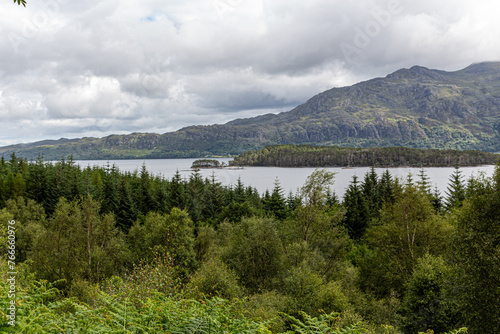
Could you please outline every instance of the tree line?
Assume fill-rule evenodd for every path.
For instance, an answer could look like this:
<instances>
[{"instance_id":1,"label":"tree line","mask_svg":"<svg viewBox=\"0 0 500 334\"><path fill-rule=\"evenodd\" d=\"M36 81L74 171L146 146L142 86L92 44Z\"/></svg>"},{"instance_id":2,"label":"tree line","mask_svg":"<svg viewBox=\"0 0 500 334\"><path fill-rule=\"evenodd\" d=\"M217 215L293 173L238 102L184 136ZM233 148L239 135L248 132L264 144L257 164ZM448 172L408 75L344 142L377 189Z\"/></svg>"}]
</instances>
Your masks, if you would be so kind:
<instances>
[{"instance_id":1,"label":"tree line","mask_svg":"<svg viewBox=\"0 0 500 334\"><path fill-rule=\"evenodd\" d=\"M40 159L30 162L18 158L13 154L9 161L0 160L0 241L2 273L0 302L8 305L5 262L7 221L16 220L16 260L18 264L20 297L18 331L42 328L90 328L95 331L126 330L134 332L186 332L199 327L210 333L234 332L275 333L312 332L320 327L327 332L400 333L417 333L431 330L435 333L464 333L492 333L500 331L500 257L500 164L491 178L481 175L465 181L459 168L452 174L445 197L432 187L424 170L405 179L394 178L388 170L379 176L373 168L360 179L355 176L341 199L330 190L336 175L320 168L313 172L298 192L285 194L277 180L270 190L262 194L238 181L234 186L224 186L213 177L203 179L197 171L183 179L178 172L169 178L151 175L144 166L136 172L122 172L115 166L81 168L70 159L52 163ZM31 320L30 311L41 315Z\"/></svg>"},{"instance_id":2,"label":"tree line","mask_svg":"<svg viewBox=\"0 0 500 334\"><path fill-rule=\"evenodd\" d=\"M466 151L453 150L421 149L402 147L392 147L360 148L329 146L297 145L272 145L256 151L248 151L235 158L230 164L240 166L265 166L288 167L358 167L362 166L385 167L398 167L402 166L421 167L468 166L496 164L499 159L498 154L472 150Z\"/></svg>"}]
</instances>

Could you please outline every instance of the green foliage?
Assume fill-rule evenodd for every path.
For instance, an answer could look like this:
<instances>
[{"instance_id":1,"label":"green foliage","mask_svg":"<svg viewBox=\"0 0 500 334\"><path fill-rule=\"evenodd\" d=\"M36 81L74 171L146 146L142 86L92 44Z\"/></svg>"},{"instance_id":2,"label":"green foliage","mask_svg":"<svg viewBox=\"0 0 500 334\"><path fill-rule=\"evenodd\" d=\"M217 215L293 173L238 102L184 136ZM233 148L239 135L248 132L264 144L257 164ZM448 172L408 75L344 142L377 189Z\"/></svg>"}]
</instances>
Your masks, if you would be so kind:
<instances>
[{"instance_id":1,"label":"green foliage","mask_svg":"<svg viewBox=\"0 0 500 334\"><path fill-rule=\"evenodd\" d=\"M227 221L233 223L239 223L242 219L246 217L250 217L256 215L257 211L253 208L252 208L248 202L240 203L232 201L230 204L223 208L217 217L218 222Z\"/></svg>"},{"instance_id":2,"label":"green foliage","mask_svg":"<svg viewBox=\"0 0 500 334\"><path fill-rule=\"evenodd\" d=\"M491 180L481 178L471 181L469 196L465 201L462 208L457 216L457 229L454 242L455 250L453 258L459 268L458 272L460 288L456 291L461 301L460 305L466 318L467 326L472 333L489 333L500 332L500 310L498 302L500 298L500 175L500 166L497 166Z\"/></svg>"},{"instance_id":3,"label":"green foliage","mask_svg":"<svg viewBox=\"0 0 500 334\"><path fill-rule=\"evenodd\" d=\"M399 332L390 326L372 326L365 322L363 320L359 315L350 313L334 313L326 314L316 317L312 317L305 313L301 313L301 320L289 315L283 314L282 315L290 324L295 333L312 334L337 334L346 333L367 334L376 333L397 334Z\"/></svg>"},{"instance_id":4,"label":"green foliage","mask_svg":"<svg viewBox=\"0 0 500 334\"><path fill-rule=\"evenodd\" d=\"M107 276L119 271L128 260L128 253L125 247L123 235L116 229L113 216L109 214L105 215L99 215L99 205L89 196L78 201L69 202L62 198L57 205L53 217L46 224L42 233L38 235L34 241L32 250L33 268L38 277L53 281L63 279L68 283L79 277L84 277L91 282L98 282Z\"/></svg>"},{"instance_id":5,"label":"green foliage","mask_svg":"<svg viewBox=\"0 0 500 334\"><path fill-rule=\"evenodd\" d=\"M358 184L357 178L354 174L353 179L344 196L343 204L346 209L346 211L343 223L352 239L359 240L364 234L369 222L370 216L370 208L369 203Z\"/></svg>"},{"instance_id":6,"label":"green foliage","mask_svg":"<svg viewBox=\"0 0 500 334\"><path fill-rule=\"evenodd\" d=\"M418 262L407 285L407 292L404 301L404 311L406 318L404 326L407 332L412 333L424 331L431 329L439 333L456 328L459 317L459 313L457 305L453 301L453 296L450 296L450 291L448 287L451 275L451 268L447 266L442 257L435 257L427 254L418 260Z\"/></svg>"},{"instance_id":7,"label":"green foliage","mask_svg":"<svg viewBox=\"0 0 500 334\"><path fill-rule=\"evenodd\" d=\"M194 229L192 221L185 210L182 211L177 208L173 208L169 214L163 214L150 212L144 219L144 223L139 220L135 222L128 235L128 242L136 257L136 260L140 259L151 258L156 249L167 249L169 253L173 256L174 263L179 266L180 273L185 276L195 268L196 263L194 247L195 243L194 238Z\"/></svg>"},{"instance_id":8,"label":"green foliage","mask_svg":"<svg viewBox=\"0 0 500 334\"><path fill-rule=\"evenodd\" d=\"M20 5L22 4L25 8L26 6L26 0L14 0L14 3L18 3L16 4Z\"/></svg>"},{"instance_id":9,"label":"green foliage","mask_svg":"<svg viewBox=\"0 0 500 334\"><path fill-rule=\"evenodd\" d=\"M455 172L450 176L449 185L446 192L447 196L446 207L449 210L455 209L461 207L464 200L465 200L466 194L465 186L463 180L462 173L457 166Z\"/></svg>"},{"instance_id":10,"label":"green foliage","mask_svg":"<svg viewBox=\"0 0 500 334\"><path fill-rule=\"evenodd\" d=\"M227 299L230 299L242 297L244 290L240 287L237 276L234 271L227 266L220 258L210 258L202 264L199 270L192 276L191 281L192 287L197 289L198 292L207 297L219 297Z\"/></svg>"},{"instance_id":11,"label":"green foliage","mask_svg":"<svg viewBox=\"0 0 500 334\"><path fill-rule=\"evenodd\" d=\"M402 194L393 204L388 204L382 208L380 222L367 230L367 241L374 251L368 253L364 262L360 264L362 272L362 286L368 287L381 296L386 295L393 289L401 295L404 295L404 284L409 278L418 259L428 252L435 255L444 254L447 241L451 236L452 229L441 216L436 214L427 196L410 184L404 187Z\"/></svg>"},{"instance_id":12,"label":"green foliage","mask_svg":"<svg viewBox=\"0 0 500 334\"><path fill-rule=\"evenodd\" d=\"M233 227L229 237L229 242L223 254L223 258L229 265L236 272L240 279L241 284L251 292L259 292L265 289L272 287L274 279L279 276L282 269L282 246L273 220L254 217L254 218L244 218L241 223Z\"/></svg>"},{"instance_id":13,"label":"green foliage","mask_svg":"<svg viewBox=\"0 0 500 334\"><path fill-rule=\"evenodd\" d=\"M288 167L315 167L319 166L328 167L353 167L362 166L385 167L412 166L418 167L447 166L465 166L487 164L495 164L499 158L497 154L475 151L445 150L429 149L420 149L404 147L387 147L361 148L330 146L292 145L271 145L257 151L245 152L234 159L230 164L238 166L265 166Z\"/></svg>"},{"instance_id":14,"label":"green foliage","mask_svg":"<svg viewBox=\"0 0 500 334\"><path fill-rule=\"evenodd\" d=\"M70 159L53 164L39 160L29 163L14 156L8 161L0 159L0 239L2 277L0 302L7 306L5 252L6 223L16 219L17 300L20 320L13 332L42 332L42 328L50 332L238 332L332 332L395 333L399 328L409 332L423 330L443 332L466 325L472 333L496 332L498 289L498 242L500 178L499 166L491 179L481 175L465 182L455 172L464 196L460 204L448 211L440 210L442 199L430 193L424 172L415 183L410 177L404 184L386 171L379 178L373 169L366 174L362 183L352 182L350 188L357 199L339 204L330 190L335 175L323 170L313 172L298 194L291 193L286 201L276 180L272 193L262 196L239 180L234 187L223 186L213 177L205 180L196 172L184 180L178 172L172 178L154 177L145 169L131 173L122 173L114 166L79 169ZM357 234L345 228L360 223L364 224ZM279 312L287 312L303 324L298 324L286 316L278 317ZM353 224L345 224L345 216L364 218L353 220ZM457 197L450 192L447 201ZM175 202L185 209L171 207Z\"/></svg>"}]
</instances>

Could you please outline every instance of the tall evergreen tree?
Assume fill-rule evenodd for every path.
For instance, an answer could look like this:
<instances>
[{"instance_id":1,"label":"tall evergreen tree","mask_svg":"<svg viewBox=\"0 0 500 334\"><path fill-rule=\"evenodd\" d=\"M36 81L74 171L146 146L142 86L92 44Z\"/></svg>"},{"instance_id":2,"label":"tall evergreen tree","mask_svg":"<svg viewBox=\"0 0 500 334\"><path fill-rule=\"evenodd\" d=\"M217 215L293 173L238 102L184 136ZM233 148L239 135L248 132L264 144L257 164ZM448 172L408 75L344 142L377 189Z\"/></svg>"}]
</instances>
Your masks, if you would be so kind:
<instances>
[{"instance_id":1,"label":"tall evergreen tree","mask_svg":"<svg viewBox=\"0 0 500 334\"><path fill-rule=\"evenodd\" d=\"M363 235L367 226L370 215L368 202L366 200L362 192L356 175L355 175L344 196L343 204L346 209L345 216L343 222L347 229L350 237L358 241Z\"/></svg>"},{"instance_id":2,"label":"tall evergreen tree","mask_svg":"<svg viewBox=\"0 0 500 334\"><path fill-rule=\"evenodd\" d=\"M283 190L280 184L278 179L276 178L274 183L274 187L272 193L266 200L264 206L265 206L265 210L273 214L277 219L282 220L286 218L288 214L288 209L286 204L286 200L283 194Z\"/></svg>"},{"instance_id":3,"label":"tall evergreen tree","mask_svg":"<svg viewBox=\"0 0 500 334\"><path fill-rule=\"evenodd\" d=\"M240 203L246 202L245 189L243 182L241 181L241 177L238 177L236 186L235 187L233 190L234 192L234 198L235 202Z\"/></svg>"},{"instance_id":4,"label":"tall evergreen tree","mask_svg":"<svg viewBox=\"0 0 500 334\"><path fill-rule=\"evenodd\" d=\"M138 208L141 213L145 214L151 211L156 211L157 206L154 200L152 190L151 181L149 173L146 168L145 164L143 164L140 174L140 182L138 195Z\"/></svg>"},{"instance_id":5,"label":"tall evergreen tree","mask_svg":"<svg viewBox=\"0 0 500 334\"><path fill-rule=\"evenodd\" d=\"M221 183L216 180L215 173L212 173L210 180L205 187L205 190L203 196L203 201L205 204L203 208L203 215L205 219L210 219L215 220L217 216L221 211L224 206L224 194L222 188Z\"/></svg>"},{"instance_id":6,"label":"tall evergreen tree","mask_svg":"<svg viewBox=\"0 0 500 334\"><path fill-rule=\"evenodd\" d=\"M176 207L182 210L187 207L187 196L184 183L182 179L179 171L177 170L168 185L169 206L169 210Z\"/></svg>"},{"instance_id":7,"label":"tall evergreen tree","mask_svg":"<svg viewBox=\"0 0 500 334\"><path fill-rule=\"evenodd\" d=\"M418 188L422 193L427 194L430 198L431 192L431 184L424 168L421 168L418 175L419 176L419 180L417 182L417 186Z\"/></svg>"},{"instance_id":8,"label":"tall evergreen tree","mask_svg":"<svg viewBox=\"0 0 500 334\"><path fill-rule=\"evenodd\" d=\"M187 185L188 195L188 210L190 217L193 221L196 227L203 219L203 208L205 204L203 200L203 196L205 189L205 184L198 169L190 175L189 181Z\"/></svg>"},{"instance_id":9,"label":"tall evergreen tree","mask_svg":"<svg viewBox=\"0 0 500 334\"><path fill-rule=\"evenodd\" d=\"M137 210L131 194L131 187L126 177L122 177L120 181L119 198L119 202L118 209L116 213L116 222L118 227L122 230L128 232L129 228L130 229L137 217Z\"/></svg>"},{"instance_id":10,"label":"tall evergreen tree","mask_svg":"<svg viewBox=\"0 0 500 334\"><path fill-rule=\"evenodd\" d=\"M381 207L381 201L378 184L379 182L377 174L374 168L372 167L369 172L366 173L364 180L361 185L362 192L365 199L368 205L369 209L369 217L377 217L379 211Z\"/></svg>"},{"instance_id":11,"label":"tall evergreen tree","mask_svg":"<svg viewBox=\"0 0 500 334\"><path fill-rule=\"evenodd\" d=\"M378 187L378 192L382 203L393 203L395 198L394 197L394 182L392 176L389 171L390 170L386 170L382 175L379 182Z\"/></svg>"},{"instance_id":12,"label":"tall evergreen tree","mask_svg":"<svg viewBox=\"0 0 500 334\"><path fill-rule=\"evenodd\" d=\"M101 209L103 213L114 213L118 212L120 203L119 193L118 190L119 186L118 181L119 177L117 168L114 164L110 169L109 164L106 169L106 173L103 186L103 192L102 205Z\"/></svg>"},{"instance_id":13,"label":"tall evergreen tree","mask_svg":"<svg viewBox=\"0 0 500 334\"><path fill-rule=\"evenodd\" d=\"M455 169L449 180L449 184L447 188L446 194L447 196L445 204L447 210L452 210L461 207L464 200L465 200L466 194L465 188L463 180L462 171L456 166Z\"/></svg>"}]
</instances>

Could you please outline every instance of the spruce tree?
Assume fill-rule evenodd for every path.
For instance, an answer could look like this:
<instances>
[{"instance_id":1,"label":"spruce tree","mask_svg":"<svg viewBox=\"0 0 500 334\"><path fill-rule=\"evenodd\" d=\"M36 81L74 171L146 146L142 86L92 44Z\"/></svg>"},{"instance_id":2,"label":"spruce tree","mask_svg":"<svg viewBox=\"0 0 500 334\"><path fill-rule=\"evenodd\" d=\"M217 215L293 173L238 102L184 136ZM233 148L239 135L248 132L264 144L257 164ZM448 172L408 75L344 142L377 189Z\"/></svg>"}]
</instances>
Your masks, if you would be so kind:
<instances>
[{"instance_id":1,"label":"spruce tree","mask_svg":"<svg viewBox=\"0 0 500 334\"><path fill-rule=\"evenodd\" d=\"M368 202L366 200L362 192L356 175L355 175L344 196L343 204L346 209L345 216L343 222L348 231L349 235L352 239L359 240L363 235L367 226L370 215Z\"/></svg>"},{"instance_id":2,"label":"spruce tree","mask_svg":"<svg viewBox=\"0 0 500 334\"><path fill-rule=\"evenodd\" d=\"M182 179L179 171L177 170L168 185L169 209L170 210L175 207L176 207L182 210L187 207L187 196L184 183Z\"/></svg>"},{"instance_id":3,"label":"spruce tree","mask_svg":"<svg viewBox=\"0 0 500 334\"><path fill-rule=\"evenodd\" d=\"M273 214L277 219L282 220L286 218L288 213L288 209L287 207L285 198L283 194L283 190L280 184L278 179L276 178L274 183L274 187L271 195L266 198L265 205L265 210ZM266 194L270 194L267 192L266 190Z\"/></svg>"},{"instance_id":4,"label":"spruce tree","mask_svg":"<svg viewBox=\"0 0 500 334\"><path fill-rule=\"evenodd\" d=\"M217 216L221 211L224 206L224 194L222 188L221 183L216 180L215 173L212 173L210 180L205 187L203 197L203 201L205 204L203 208L203 215L205 219L210 219L215 220Z\"/></svg>"},{"instance_id":5,"label":"spruce tree","mask_svg":"<svg viewBox=\"0 0 500 334\"><path fill-rule=\"evenodd\" d=\"M156 211L157 207L153 197L151 183L151 179L148 171L147 170L145 165L143 164L140 174L140 184L139 195L138 208L141 213L144 214L148 213L150 211Z\"/></svg>"},{"instance_id":6,"label":"spruce tree","mask_svg":"<svg viewBox=\"0 0 500 334\"><path fill-rule=\"evenodd\" d=\"M119 186L118 181L118 168L114 165L110 169L109 164L106 170L106 174L104 182L103 191L102 205L101 209L103 213L116 213L119 209L120 202L118 190Z\"/></svg>"},{"instance_id":7,"label":"spruce tree","mask_svg":"<svg viewBox=\"0 0 500 334\"><path fill-rule=\"evenodd\" d=\"M429 181L429 178L426 173L424 169L425 168L421 168L418 175L419 176L419 180L417 182L417 186L418 188L421 192L430 196L431 194L431 185Z\"/></svg>"},{"instance_id":8,"label":"spruce tree","mask_svg":"<svg viewBox=\"0 0 500 334\"><path fill-rule=\"evenodd\" d=\"M205 183L204 183L201 175L197 169L190 176L189 181L187 185L188 195L188 210L189 214L195 225L195 226L202 221L203 217L202 213L205 204L203 198Z\"/></svg>"},{"instance_id":9,"label":"spruce tree","mask_svg":"<svg viewBox=\"0 0 500 334\"><path fill-rule=\"evenodd\" d=\"M462 171L456 166L455 169L449 180L449 184L447 188L446 194L447 196L445 204L447 210L452 210L461 207L463 202L465 199L465 187L463 181Z\"/></svg>"},{"instance_id":10,"label":"spruce tree","mask_svg":"<svg viewBox=\"0 0 500 334\"><path fill-rule=\"evenodd\" d=\"M378 185L379 182L377 174L374 168L372 167L369 172L366 173L363 183L361 185L362 192L365 199L368 205L369 209L369 217L377 217L379 211L381 207L381 200Z\"/></svg>"},{"instance_id":11,"label":"spruce tree","mask_svg":"<svg viewBox=\"0 0 500 334\"><path fill-rule=\"evenodd\" d=\"M382 203L393 203L395 198L394 195L394 182L392 176L389 171L390 170L386 170L382 175L379 182L378 187L378 192Z\"/></svg>"},{"instance_id":12,"label":"spruce tree","mask_svg":"<svg viewBox=\"0 0 500 334\"><path fill-rule=\"evenodd\" d=\"M119 203L118 208L116 214L116 222L118 227L122 230L126 232L130 229L134 222L137 218L137 211L135 203L132 198L132 194L130 185L128 181L125 177L122 177L120 181L119 198Z\"/></svg>"}]
</instances>

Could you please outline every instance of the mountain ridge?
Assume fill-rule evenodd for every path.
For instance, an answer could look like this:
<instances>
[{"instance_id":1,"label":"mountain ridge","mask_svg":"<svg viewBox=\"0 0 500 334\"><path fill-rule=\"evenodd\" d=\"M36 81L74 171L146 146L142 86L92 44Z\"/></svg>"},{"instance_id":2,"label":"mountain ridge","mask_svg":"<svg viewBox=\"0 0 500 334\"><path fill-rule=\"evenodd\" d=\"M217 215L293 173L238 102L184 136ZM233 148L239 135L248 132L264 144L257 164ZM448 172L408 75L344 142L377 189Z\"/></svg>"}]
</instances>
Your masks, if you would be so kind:
<instances>
[{"instance_id":1,"label":"mountain ridge","mask_svg":"<svg viewBox=\"0 0 500 334\"><path fill-rule=\"evenodd\" d=\"M418 66L398 70L384 77L375 78L348 86L329 89L312 97L304 103L286 112L233 120L224 124L188 126L176 131L163 134L149 133L134 133L127 135L112 135L101 138L92 138L48 140L33 143L13 145L0 148L0 155L7 155L13 152L31 160L42 154L46 159L60 159L71 155L76 159L163 158L218 156L238 155L243 152L277 144L304 144L364 147L404 146L417 148L472 149L500 152L500 62L483 62L473 64L461 70L449 72Z\"/></svg>"}]
</instances>

